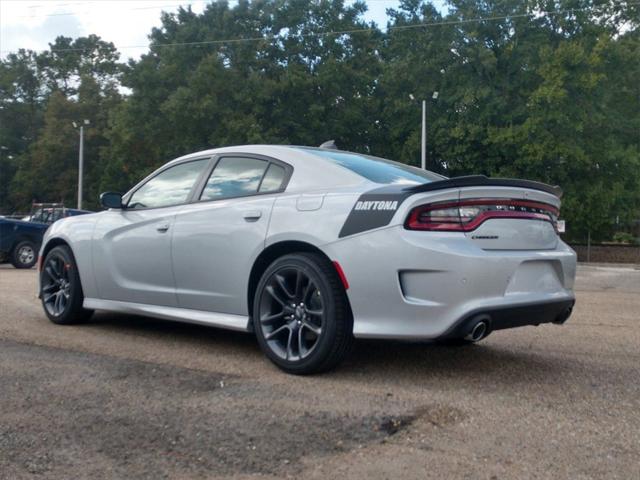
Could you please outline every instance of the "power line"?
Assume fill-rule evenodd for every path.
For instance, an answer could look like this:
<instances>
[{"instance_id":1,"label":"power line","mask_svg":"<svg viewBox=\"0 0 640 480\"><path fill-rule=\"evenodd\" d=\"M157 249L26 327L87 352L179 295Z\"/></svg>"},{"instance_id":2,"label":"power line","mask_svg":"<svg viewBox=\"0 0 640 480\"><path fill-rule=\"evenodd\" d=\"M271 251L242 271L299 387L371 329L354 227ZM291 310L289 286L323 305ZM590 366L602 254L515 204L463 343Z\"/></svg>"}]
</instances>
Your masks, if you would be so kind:
<instances>
[{"instance_id":1,"label":"power line","mask_svg":"<svg viewBox=\"0 0 640 480\"><path fill-rule=\"evenodd\" d=\"M178 4L168 4L138 7L132 7L120 10L135 11L139 11L190 6L200 3L211 3L215 0L185 0L185 2ZM58 16L85 16L90 14L92 12L84 11L77 11L73 12L60 12L44 14L33 14L16 16L20 18L53 17ZM107 2L113 0L96 0L92 1L88 1L53 5L39 4L26 6L27 9L38 8L69 6L81 6L86 5L86 9L89 9L91 4L98 2ZM364 0L367 2L391 2L397 0Z\"/></svg>"},{"instance_id":2,"label":"power line","mask_svg":"<svg viewBox=\"0 0 640 480\"><path fill-rule=\"evenodd\" d=\"M595 11L599 6L553 11L543 11L501 16L484 17L449 21L441 21L388 27L386 31L406 30L419 28L456 25L513 19L535 16L540 17L567 14L588 11ZM147 48L151 49L178 46L189 46L196 47L208 45L233 44L263 41L269 41L283 39L283 36L277 35L267 35L256 37L217 40L144 45L130 45L118 47L118 50L128 49ZM380 30L376 28L365 28L361 29L357 29L300 34L297 36L303 38L314 37L321 37L347 35L363 33L372 33ZM85 51L81 48L66 48L64 49L51 49L52 52ZM625 2L624 6L622 3L617 5L627 7L640 5L640 2ZM0 52L5 53L9 51L0 51Z\"/></svg>"},{"instance_id":3,"label":"power line","mask_svg":"<svg viewBox=\"0 0 640 480\"><path fill-rule=\"evenodd\" d=\"M81 7L85 5L84 11L75 11L59 12L43 14L36 14L20 15L16 17L21 18L53 17L62 16L85 16L92 13L88 11L95 2L80 2L73 4L58 4L57 6L73 5ZM132 7L121 9L119 10L134 11L138 11L169 8L190 6L197 3L205 3L213 1L211 0L188 0L180 4L167 4L138 7ZM45 5L41 5L26 6L27 9L48 7L50 8L53 6Z\"/></svg>"}]
</instances>

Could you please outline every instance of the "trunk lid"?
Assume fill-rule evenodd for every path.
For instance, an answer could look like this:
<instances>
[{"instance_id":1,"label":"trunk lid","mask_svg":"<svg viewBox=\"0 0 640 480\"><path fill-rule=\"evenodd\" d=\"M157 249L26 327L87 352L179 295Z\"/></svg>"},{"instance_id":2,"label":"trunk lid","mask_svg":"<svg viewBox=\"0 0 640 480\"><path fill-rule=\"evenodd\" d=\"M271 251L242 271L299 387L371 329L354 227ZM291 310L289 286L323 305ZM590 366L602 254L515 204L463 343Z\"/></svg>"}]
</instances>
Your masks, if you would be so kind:
<instances>
[{"instance_id":1,"label":"trunk lid","mask_svg":"<svg viewBox=\"0 0 640 480\"><path fill-rule=\"evenodd\" d=\"M473 243L486 250L551 250L556 248L559 240L555 227L555 223L560 204L559 198L552 194L540 191L513 187L467 187L460 190L459 195L461 203L473 199L487 199L489 204L495 205L497 212L504 213L505 217L488 218L473 230L464 233ZM508 218L510 214L517 215L522 213L526 214L521 217ZM526 215L535 215L535 218L530 218Z\"/></svg>"},{"instance_id":2,"label":"trunk lid","mask_svg":"<svg viewBox=\"0 0 640 480\"><path fill-rule=\"evenodd\" d=\"M408 190L414 193L433 193L445 189L450 190L457 189L458 202L439 203L428 205L424 208L418 208L406 221L407 228L437 231L463 231L466 237L476 245L485 250L551 250L556 248L559 240L556 230L556 225L562 192L559 187L526 180L510 179L493 179L482 176L469 176L449 179L411 187Z\"/></svg>"}]
</instances>

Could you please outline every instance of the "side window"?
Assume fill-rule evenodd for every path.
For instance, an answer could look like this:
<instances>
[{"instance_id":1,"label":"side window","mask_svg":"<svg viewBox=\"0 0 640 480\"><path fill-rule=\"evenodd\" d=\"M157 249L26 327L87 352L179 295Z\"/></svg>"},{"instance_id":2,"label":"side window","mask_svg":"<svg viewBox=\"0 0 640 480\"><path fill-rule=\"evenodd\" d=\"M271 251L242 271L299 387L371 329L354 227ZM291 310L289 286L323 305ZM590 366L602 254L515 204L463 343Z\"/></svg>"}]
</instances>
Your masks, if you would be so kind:
<instances>
[{"instance_id":1,"label":"side window","mask_svg":"<svg viewBox=\"0 0 640 480\"><path fill-rule=\"evenodd\" d=\"M134 209L143 208L155 208L180 204L186 202L190 192L195 182L202 171L207 165L208 159L201 159L177 165L168 169L153 177L135 192L131 197L128 203L128 208Z\"/></svg>"},{"instance_id":2,"label":"side window","mask_svg":"<svg viewBox=\"0 0 640 480\"><path fill-rule=\"evenodd\" d=\"M201 195L200 200L211 200L223 198L249 195L257 193L259 184L269 163L260 159L237 157L223 157L219 161L214 169L207 182Z\"/></svg>"},{"instance_id":3,"label":"side window","mask_svg":"<svg viewBox=\"0 0 640 480\"><path fill-rule=\"evenodd\" d=\"M267 172L264 177L260 185L259 192L265 193L278 191L281 187L285 178L285 169L278 165L272 163L268 168Z\"/></svg>"}]
</instances>

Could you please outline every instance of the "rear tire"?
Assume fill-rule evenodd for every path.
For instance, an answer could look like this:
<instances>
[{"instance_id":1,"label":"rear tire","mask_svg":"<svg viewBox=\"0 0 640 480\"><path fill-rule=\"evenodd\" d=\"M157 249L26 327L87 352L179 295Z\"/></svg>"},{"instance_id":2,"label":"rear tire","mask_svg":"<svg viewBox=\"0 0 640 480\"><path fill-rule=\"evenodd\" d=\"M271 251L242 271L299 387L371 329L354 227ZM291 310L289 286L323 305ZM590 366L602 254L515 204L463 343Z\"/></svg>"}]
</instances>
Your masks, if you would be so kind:
<instances>
[{"instance_id":1,"label":"rear tire","mask_svg":"<svg viewBox=\"0 0 640 480\"><path fill-rule=\"evenodd\" d=\"M333 265L321 254L304 252L286 255L275 260L264 273L256 289L253 306L253 324L260 347L268 358L281 369L288 373L301 375L324 372L337 366L347 355L353 343L353 320L345 291Z\"/></svg>"},{"instance_id":2,"label":"rear tire","mask_svg":"<svg viewBox=\"0 0 640 480\"><path fill-rule=\"evenodd\" d=\"M61 325L76 324L86 322L91 316L94 311L82 308L84 297L76 262L70 247L62 245L52 249L45 257L40 274L40 296L44 311L51 322Z\"/></svg>"},{"instance_id":3,"label":"rear tire","mask_svg":"<svg viewBox=\"0 0 640 480\"><path fill-rule=\"evenodd\" d=\"M11 254L10 260L13 266L18 269L29 269L33 267L37 260L37 247L32 241L20 241L14 248Z\"/></svg>"}]
</instances>

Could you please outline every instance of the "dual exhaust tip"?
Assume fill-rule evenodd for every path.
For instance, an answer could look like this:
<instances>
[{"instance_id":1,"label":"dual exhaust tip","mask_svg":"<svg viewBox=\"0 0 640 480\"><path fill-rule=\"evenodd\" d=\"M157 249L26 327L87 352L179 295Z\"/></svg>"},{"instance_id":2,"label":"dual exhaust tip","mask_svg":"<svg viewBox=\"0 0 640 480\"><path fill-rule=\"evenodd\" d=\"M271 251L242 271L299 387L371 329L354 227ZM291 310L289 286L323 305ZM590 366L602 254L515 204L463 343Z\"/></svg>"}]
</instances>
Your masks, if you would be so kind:
<instances>
[{"instance_id":1,"label":"dual exhaust tip","mask_svg":"<svg viewBox=\"0 0 640 480\"><path fill-rule=\"evenodd\" d=\"M562 324L566 322L566 321L570 316L572 312L573 305L566 309L554 320L553 321L554 324Z\"/></svg>"},{"instance_id":2,"label":"dual exhaust tip","mask_svg":"<svg viewBox=\"0 0 640 480\"><path fill-rule=\"evenodd\" d=\"M464 338L466 340L474 343L479 341L486 337L490 332L490 318L486 315L482 315L477 317L470 322L472 326L468 333Z\"/></svg>"},{"instance_id":3,"label":"dual exhaust tip","mask_svg":"<svg viewBox=\"0 0 640 480\"><path fill-rule=\"evenodd\" d=\"M464 338L464 340L475 343L481 340L491 333L491 317L486 314L481 314L471 319L468 324L470 326ZM572 312L573 304L560 313L552 322L556 324L563 324L571 316Z\"/></svg>"}]
</instances>

